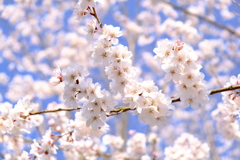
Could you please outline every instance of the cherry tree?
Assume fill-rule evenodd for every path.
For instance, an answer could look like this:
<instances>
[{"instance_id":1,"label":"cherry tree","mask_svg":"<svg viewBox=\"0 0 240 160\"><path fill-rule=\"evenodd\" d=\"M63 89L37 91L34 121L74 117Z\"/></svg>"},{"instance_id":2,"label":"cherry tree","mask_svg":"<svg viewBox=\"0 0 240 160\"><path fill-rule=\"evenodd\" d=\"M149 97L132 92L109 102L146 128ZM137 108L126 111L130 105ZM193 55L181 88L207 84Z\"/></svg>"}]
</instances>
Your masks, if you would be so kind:
<instances>
[{"instance_id":1,"label":"cherry tree","mask_svg":"<svg viewBox=\"0 0 240 160\"><path fill-rule=\"evenodd\" d=\"M208 0L201 1L191 0L164 1L152 0L131 1L123 0L70 0L66 1L56 0L2 0L0 4L0 104L0 158L8 160L59 159L88 160L101 159L124 160L144 160L157 159L174 160L239 159L240 131L239 125L240 103L240 39L239 17L240 13L240 2L233 0L212 1Z\"/></svg>"}]
</instances>

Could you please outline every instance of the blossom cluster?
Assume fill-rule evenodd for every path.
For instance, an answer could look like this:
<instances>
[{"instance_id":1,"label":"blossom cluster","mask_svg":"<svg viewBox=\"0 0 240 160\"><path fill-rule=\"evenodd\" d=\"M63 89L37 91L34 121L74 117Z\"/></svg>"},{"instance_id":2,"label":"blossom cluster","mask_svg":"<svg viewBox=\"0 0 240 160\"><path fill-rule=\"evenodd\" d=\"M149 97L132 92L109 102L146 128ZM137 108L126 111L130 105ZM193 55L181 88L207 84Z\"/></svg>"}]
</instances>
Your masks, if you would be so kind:
<instances>
[{"instance_id":1,"label":"blossom cluster","mask_svg":"<svg viewBox=\"0 0 240 160\"><path fill-rule=\"evenodd\" d=\"M145 153L146 155L146 136L142 133L135 133L127 142L127 148L126 150L129 156L129 157L136 158L141 158Z\"/></svg>"},{"instance_id":2,"label":"blossom cluster","mask_svg":"<svg viewBox=\"0 0 240 160\"><path fill-rule=\"evenodd\" d=\"M65 105L77 109L80 102L82 102L83 106L81 110L81 115L86 122L87 126L90 126L95 129L99 129L99 127L104 126L106 121L107 115L113 108L116 104L116 103L111 96L109 92L105 90L101 90L101 85L98 83L93 83L91 78L84 79L89 73L82 66L76 65L72 65L61 71L59 67L55 69L56 77L51 78L50 82L55 85L63 81L65 85L64 88L64 93L63 97Z\"/></svg>"},{"instance_id":3,"label":"blossom cluster","mask_svg":"<svg viewBox=\"0 0 240 160\"><path fill-rule=\"evenodd\" d=\"M103 142L103 144L108 145L110 146L113 154L111 155L110 159L114 160L116 159L120 160L129 159L133 159L150 160L151 158L149 155L147 148L149 143L152 143L147 140L147 136L145 134L133 131L132 129L129 133L131 136L131 138L126 141L126 150L124 151L122 151L124 140L120 137L112 135L105 135L102 140Z\"/></svg>"},{"instance_id":4,"label":"blossom cluster","mask_svg":"<svg viewBox=\"0 0 240 160\"><path fill-rule=\"evenodd\" d=\"M74 14L77 20L81 20L82 17L87 14L92 11L91 8L96 6L96 2L98 2L104 4L105 2L105 0L82 0L82 1L80 0L76 5L74 11L73 9L73 14ZM95 26L94 29L95 31Z\"/></svg>"},{"instance_id":5,"label":"blossom cluster","mask_svg":"<svg viewBox=\"0 0 240 160\"><path fill-rule=\"evenodd\" d=\"M138 81L138 76L137 69L132 66L132 52L127 49L129 48L118 43L117 37L119 37L123 34L119 31L119 27L114 27L111 25L104 25L104 26L98 40L94 46L94 51L92 56L96 63L101 61L105 66L105 72L107 76L111 81L109 85L111 90L115 95L120 94L123 98L123 104L129 104L131 109L136 109L136 113L139 114L139 119L145 123L150 125L154 125L161 126L166 122L166 116L170 116L175 107L171 103L170 99L165 97L165 96L158 87L154 85L154 82L150 80L142 82Z\"/></svg>"},{"instance_id":6,"label":"blossom cluster","mask_svg":"<svg viewBox=\"0 0 240 160\"><path fill-rule=\"evenodd\" d=\"M64 151L64 156L65 154L66 159L76 160L81 159L86 159L97 160L100 155L101 157L101 154L104 150L98 140L99 139L87 139L85 140L76 141L74 147L74 148L67 150Z\"/></svg>"},{"instance_id":7,"label":"blossom cluster","mask_svg":"<svg viewBox=\"0 0 240 160\"><path fill-rule=\"evenodd\" d=\"M35 142L31 145L30 155L31 153L33 157L33 159L37 158L38 159L49 159L53 158L53 154L56 154L57 152L58 147L53 143L55 142L54 139L56 138L54 134L53 135L51 129L47 130L45 134L42 138L41 144L34 139L33 141Z\"/></svg>"},{"instance_id":8,"label":"blossom cluster","mask_svg":"<svg viewBox=\"0 0 240 160\"><path fill-rule=\"evenodd\" d=\"M43 116L41 115L39 115L32 117L29 116L29 113L37 109L38 107L39 106L30 102L29 98L25 97L24 99L20 99L14 107L9 103L8 102L2 103L0 105L0 135L6 134L7 133L15 135L20 135L25 132L26 133L30 133L32 127L35 127L40 125L43 121Z\"/></svg>"},{"instance_id":9,"label":"blossom cluster","mask_svg":"<svg viewBox=\"0 0 240 160\"><path fill-rule=\"evenodd\" d=\"M153 50L156 54L155 58L159 60L162 63L161 68L166 72L164 80L169 81L173 80L173 82L177 84L177 95L183 102L185 107L191 106L194 109L198 109L200 106L205 104L209 100L208 96L210 92L207 89L206 81L204 79L204 75L199 70L203 67L197 63L198 56L194 52L191 48L178 40L174 43L167 40L157 42L158 47Z\"/></svg>"},{"instance_id":10,"label":"blossom cluster","mask_svg":"<svg viewBox=\"0 0 240 160\"><path fill-rule=\"evenodd\" d=\"M176 139L173 146L165 148L164 155L165 153L165 160L177 160L175 159L190 160L196 159L199 160L205 160L209 158L209 151L210 149L207 143L203 143L201 142L196 138L192 135L188 133L183 133L180 137Z\"/></svg>"},{"instance_id":11,"label":"blossom cluster","mask_svg":"<svg viewBox=\"0 0 240 160\"><path fill-rule=\"evenodd\" d=\"M95 141L95 139L106 133L108 129L108 127L106 124L100 128L96 129L87 126L85 121L82 116L80 112L76 112L74 120L67 118L66 112L59 112L55 113L51 113L46 116L48 120L48 125L51 127L45 133L40 142L33 138L33 143L31 147L30 151L21 156L28 156L26 157L36 158L40 160L43 159L53 159L59 148L56 144L57 140L59 145L69 159L74 159L79 156L90 157L94 158L97 157L98 149L99 145ZM62 108L63 106L62 104L50 103L47 109L52 110ZM67 153L72 151L72 154ZM33 117L37 115L31 116Z\"/></svg>"},{"instance_id":12,"label":"blossom cluster","mask_svg":"<svg viewBox=\"0 0 240 160\"><path fill-rule=\"evenodd\" d=\"M232 90L234 91L230 91L224 92L222 93L222 97L223 103L219 103L218 106L218 108L213 111L212 114L213 120L214 118L217 122L217 130L227 138L230 139L239 139L240 137L239 119L240 113L240 95L239 91L236 91ZM229 82L224 86L227 87L240 84L240 75L239 73L238 77L234 76L230 77L230 82Z\"/></svg>"}]
</instances>

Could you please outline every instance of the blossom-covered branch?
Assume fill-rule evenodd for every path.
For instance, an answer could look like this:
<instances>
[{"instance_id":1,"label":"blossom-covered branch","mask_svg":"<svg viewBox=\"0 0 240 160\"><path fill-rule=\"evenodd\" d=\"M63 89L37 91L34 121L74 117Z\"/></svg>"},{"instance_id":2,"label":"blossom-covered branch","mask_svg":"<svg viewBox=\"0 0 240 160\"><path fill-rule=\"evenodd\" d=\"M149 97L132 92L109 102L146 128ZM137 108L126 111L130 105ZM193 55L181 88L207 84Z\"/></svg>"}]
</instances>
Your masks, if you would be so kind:
<instances>
[{"instance_id":1,"label":"blossom-covered branch","mask_svg":"<svg viewBox=\"0 0 240 160\"><path fill-rule=\"evenodd\" d=\"M48 113L63 111L70 111L82 109L82 107L78 107L76 108L61 108L53 110L46 110L34 112L30 112L29 115L30 117L30 115L34 115ZM208 95L211 95L223 92L229 91L240 90L240 85L234 85L236 86L232 86L221 88L211 90L210 94ZM119 108L115 108L115 109L110 111L110 114L106 115L109 116L107 117L117 115L122 113L125 112L132 110L135 110L135 108L133 109L129 107L117 107ZM176 98L178 99L172 99L172 103L179 102L181 101L180 98Z\"/></svg>"}]
</instances>

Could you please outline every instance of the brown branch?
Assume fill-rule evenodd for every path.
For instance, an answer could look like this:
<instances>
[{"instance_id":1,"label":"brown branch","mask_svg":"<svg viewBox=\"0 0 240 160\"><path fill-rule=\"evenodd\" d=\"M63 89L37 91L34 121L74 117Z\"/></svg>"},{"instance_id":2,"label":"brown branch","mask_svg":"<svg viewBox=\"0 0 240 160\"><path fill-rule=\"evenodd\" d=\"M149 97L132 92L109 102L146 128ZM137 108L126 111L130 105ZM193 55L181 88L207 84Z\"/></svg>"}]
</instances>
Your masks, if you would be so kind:
<instances>
[{"instance_id":1,"label":"brown branch","mask_svg":"<svg viewBox=\"0 0 240 160\"><path fill-rule=\"evenodd\" d=\"M229 91L234 90L236 90L240 89L240 85L234 85L236 86L231 86L223 88L215 89L211 90L210 95L216 94L217 93Z\"/></svg>"},{"instance_id":2,"label":"brown branch","mask_svg":"<svg viewBox=\"0 0 240 160\"><path fill-rule=\"evenodd\" d=\"M179 10L186 14L197 17L198 18L204 21L217 27L228 31L230 33L239 37L240 37L240 34L236 32L232 29L221 24L214 21L210 19L206 18L206 16L203 16L196 14L184 9L184 8L178 6L172 3L164 1L162 1L162 2L167 4L173 7L174 8Z\"/></svg>"},{"instance_id":3,"label":"brown branch","mask_svg":"<svg viewBox=\"0 0 240 160\"><path fill-rule=\"evenodd\" d=\"M209 95L217 94L217 93L229 91L233 90L237 90L240 89L240 85L235 85L237 86L231 86L222 88L216 89L211 90L210 94ZM181 101L180 98L176 98L178 99L174 99L173 98L172 103L179 102Z\"/></svg>"},{"instance_id":4,"label":"brown branch","mask_svg":"<svg viewBox=\"0 0 240 160\"><path fill-rule=\"evenodd\" d=\"M34 115L45 113L49 113L63 111L69 111L78 110L82 108L80 107L79 107L75 109L73 108L61 108L54 110L46 110L35 112L33 112L29 113L29 116ZM240 90L240 85L234 85L236 86L232 86L216 89L211 90L210 94L208 95L211 95L223 92L236 90ZM130 110L132 110L132 111L136 109L137 108L132 109L129 107L122 106L124 107L120 107L113 109L115 110L110 111L110 114L107 114L107 117L120 114L124 112L126 112ZM177 99L172 99L172 103L179 102L181 101L180 98L175 98Z\"/></svg>"},{"instance_id":5,"label":"brown branch","mask_svg":"<svg viewBox=\"0 0 240 160\"><path fill-rule=\"evenodd\" d=\"M110 117L109 116L117 115L130 110L136 110L134 109L136 108L132 109L129 107L120 107L115 109L109 112L111 113L110 114L106 116Z\"/></svg>"},{"instance_id":6,"label":"brown branch","mask_svg":"<svg viewBox=\"0 0 240 160\"><path fill-rule=\"evenodd\" d=\"M106 154L99 152L97 152L97 156L100 157L105 158L103 159L107 159L111 158L111 155Z\"/></svg>"},{"instance_id":7,"label":"brown branch","mask_svg":"<svg viewBox=\"0 0 240 160\"><path fill-rule=\"evenodd\" d=\"M239 7L240 7L240 3L235 1L236 0L232 0L233 4L234 3ZM240 13L234 12L233 12L236 16L240 16Z\"/></svg>"},{"instance_id":8,"label":"brown branch","mask_svg":"<svg viewBox=\"0 0 240 160\"><path fill-rule=\"evenodd\" d=\"M96 19L100 27L101 28L102 28L102 24L98 17L97 13L96 12L95 7L92 7L93 11L93 14L92 14Z\"/></svg>"},{"instance_id":9,"label":"brown branch","mask_svg":"<svg viewBox=\"0 0 240 160\"><path fill-rule=\"evenodd\" d=\"M82 108L80 107L76 108L77 109L73 108L59 108L55 110L46 110L34 112L29 113L29 116L34 115L46 113L49 113L63 111L69 111L78 110Z\"/></svg>"},{"instance_id":10,"label":"brown branch","mask_svg":"<svg viewBox=\"0 0 240 160\"><path fill-rule=\"evenodd\" d=\"M232 2L236 4L240 7L240 3L235 1L236 0L232 0Z\"/></svg>"}]
</instances>

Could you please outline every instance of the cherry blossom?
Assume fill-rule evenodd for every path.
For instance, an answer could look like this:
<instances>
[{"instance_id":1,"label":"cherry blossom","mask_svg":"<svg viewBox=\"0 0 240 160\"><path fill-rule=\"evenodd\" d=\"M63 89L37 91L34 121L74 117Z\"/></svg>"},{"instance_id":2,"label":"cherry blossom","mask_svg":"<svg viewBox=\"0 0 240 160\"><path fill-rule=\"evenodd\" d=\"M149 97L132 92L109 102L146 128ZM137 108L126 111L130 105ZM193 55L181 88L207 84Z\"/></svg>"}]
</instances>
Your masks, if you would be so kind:
<instances>
[{"instance_id":1,"label":"cherry blossom","mask_svg":"<svg viewBox=\"0 0 240 160\"><path fill-rule=\"evenodd\" d=\"M182 43L178 40L174 44L166 40L162 40L164 41L158 42L158 47L153 50L157 55L154 57L162 63L163 63L162 68L167 74L165 75L164 79L168 81L172 79L176 83L180 86L177 87L178 91L178 95L184 103L183 106L190 106L194 109L199 109L200 106L205 104L209 100L208 97L209 93L206 88L203 74L199 71L201 67L197 62L196 64L197 56L190 56L194 53L190 47ZM167 60L163 57L166 52L167 54Z\"/></svg>"},{"instance_id":2,"label":"cherry blossom","mask_svg":"<svg viewBox=\"0 0 240 160\"><path fill-rule=\"evenodd\" d=\"M222 93L222 97L223 103L219 103L218 106L219 107L212 112L212 116L217 122L217 128L219 132L220 132L229 139L238 139L240 136L240 132L238 120L240 113L239 105L240 103L240 97L238 92L232 91L227 91L229 92ZM240 83L240 74L237 76L239 77L233 76L230 77L230 82L229 82L224 86L229 86L233 85L238 84ZM225 128L227 129L222 129Z\"/></svg>"},{"instance_id":3,"label":"cherry blossom","mask_svg":"<svg viewBox=\"0 0 240 160\"><path fill-rule=\"evenodd\" d=\"M123 0L96 0L58 1L16 0L14 1L0 1L0 133L0 158L5 159L36 159L40 160L47 159L88 159L92 160L101 159L119 160L182 159L194 160L199 159L239 159L239 144L240 132L239 128L240 108L240 75L237 69L239 60L240 30L236 24L238 16L235 8L240 4L233 0L209 2L189 0L165 1L139 0L135 2Z\"/></svg>"},{"instance_id":4,"label":"cherry blossom","mask_svg":"<svg viewBox=\"0 0 240 160\"><path fill-rule=\"evenodd\" d=\"M179 138L175 140L174 145L175 146L165 148L164 155L165 153L165 160L170 160L182 158L187 159L194 159L196 158L202 160L207 159L209 156L209 147L207 143L202 143L196 138L192 135L188 133L183 133Z\"/></svg>"}]
</instances>

